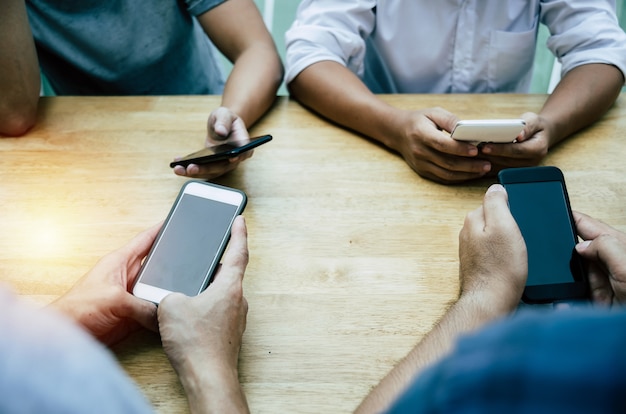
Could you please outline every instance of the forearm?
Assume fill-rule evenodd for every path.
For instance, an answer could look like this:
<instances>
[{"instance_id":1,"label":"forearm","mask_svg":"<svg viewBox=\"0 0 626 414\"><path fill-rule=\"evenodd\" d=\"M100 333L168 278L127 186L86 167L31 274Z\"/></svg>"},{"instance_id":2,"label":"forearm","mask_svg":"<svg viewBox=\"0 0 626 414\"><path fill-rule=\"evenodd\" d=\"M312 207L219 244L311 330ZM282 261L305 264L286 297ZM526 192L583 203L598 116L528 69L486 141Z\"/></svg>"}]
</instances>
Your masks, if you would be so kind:
<instances>
[{"instance_id":1,"label":"forearm","mask_svg":"<svg viewBox=\"0 0 626 414\"><path fill-rule=\"evenodd\" d=\"M546 120L550 128L550 146L554 145L575 132L591 124L600 118L613 104L617 98L624 83L624 78L620 70L611 65L603 64L586 64L578 67L567 73L557 86L544 105L539 115Z\"/></svg>"},{"instance_id":2,"label":"forearm","mask_svg":"<svg viewBox=\"0 0 626 414\"><path fill-rule=\"evenodd\" d=\"M228 108L241 117L247 127L252 125L270 108L276 97L276 93L282 80L283 72L283 66L272 44L253 48L242 53L237 59L230 74L225 86L222 99L222 105Z\"/></svg>"},{"instance_id":3,"label":"forearm","mask_svg":"<svg viewBox=\"0 0 626 414\"><path fill-rule=\"evenodd\" d=\"M18 136L24 134L35 122L40 89L40 76L37 55L26 12L25 3L20 0L10 0L0 5L0 56L0 92L0 135Z\"/></svg>"},{"instance_id":4,"label":"forearm","mask_svg":"<svg viewBox=\"0 0 626 414\"><path fill-rule=\"evenodd\" d=\"M456 303L452 305L443 317L433 329L412 349L410 353L395 366L370 393L357 408L356 413L367 413L380 412L387 408L410 385L411 381L422 373L424 369L449 352L457 339L462 334L476 329L491 321L502 316L508 312L490 306L489 298L467 295L461 297Z\"/></svg>"},{"instance_id":5,"label":"forearm","mask_svg":"<svg viewBox=\"0 0 626 414\"><path fill-rule=\"evenodd\" d=\"M237 370L224 366L214 366L204 363L205 359L201 357L195 363L191 357L184 362L183 366L175 367L184 389L187 395L190 411L195 414L202 413L250 413L245 396L239 382Z\"/></svg>"},{"instance_id":6,"label":"forearm","mask_svg":"<svg viewBox=\"0 0 626 414\"><path fill-rule=\"evenodd\" d=\"M252 0L229 0L199 16L198 20L211 40L226 58L234 64L224 89L222 104L240 117L248 127L255 123L270 107L275 99L277 91L283 76L283 66L270 33L268 32L258 8Z\"/></svg>"},{"instance_id":7,"label":"forearm","mask_svg":"<svg viewBox=\"0 0 626 414\"><path fill-rule=\"evenodd\" d=\"M320 61L303 70L289 85L290 92L299 102L325 117L343 126L376 140L393 149L398 150L401 133L398 129L404 112L387 104L370 91L362 81L348 69L337 62L329 61Z\"/></svg>"}]
</instances>

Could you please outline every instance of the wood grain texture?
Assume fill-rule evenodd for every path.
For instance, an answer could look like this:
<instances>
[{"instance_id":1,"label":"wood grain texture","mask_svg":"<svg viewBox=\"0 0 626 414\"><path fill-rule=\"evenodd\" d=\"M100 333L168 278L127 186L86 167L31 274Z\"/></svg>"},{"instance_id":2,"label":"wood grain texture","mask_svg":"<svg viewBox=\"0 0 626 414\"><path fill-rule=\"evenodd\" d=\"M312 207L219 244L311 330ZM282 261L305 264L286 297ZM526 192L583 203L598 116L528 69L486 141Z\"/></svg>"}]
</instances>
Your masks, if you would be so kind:
<instances>
[{"instance_id":1,"label":"wood grain texture","mask_svg":"<svg viewBox=\"0 0 626 414\"><path fill-rule=\"evenodd\" d=\"M245 214L249 230L251 259L243 286L251 308L240 361L240 376L253 413L350 413L374 384L431 328L458 294L458 235L466 213L480 205L484 191L496 179L488 178L456 186L443 186L418 177L397 154L320 118L285 97L279 98L272 111L253 128L252 134L272 134L275 140L263 146L237 170L216 182L244 190L250 198ZM0 139L0 168L3 177L0 189L0 281L12 285L18 293L43 305L64 292L103 255L117 248L140 231L163 220L185 179L174 175L168 165L173 157L193 152L203 145L208 112L219 104L218 96L200 97L64 97L42 98L38 125L25 137ZM585 212L626 230L625 99L624 95L602 120L553 149L543 164L560 166L565 175L573 208ZM113 348L123 366L160 412L187 412L186 399L156 335L142 331ZM545 95L382 95L392 105L408 109L441 106L464 118L508 118L541 108Z\"/></svg>"}]
</instances>

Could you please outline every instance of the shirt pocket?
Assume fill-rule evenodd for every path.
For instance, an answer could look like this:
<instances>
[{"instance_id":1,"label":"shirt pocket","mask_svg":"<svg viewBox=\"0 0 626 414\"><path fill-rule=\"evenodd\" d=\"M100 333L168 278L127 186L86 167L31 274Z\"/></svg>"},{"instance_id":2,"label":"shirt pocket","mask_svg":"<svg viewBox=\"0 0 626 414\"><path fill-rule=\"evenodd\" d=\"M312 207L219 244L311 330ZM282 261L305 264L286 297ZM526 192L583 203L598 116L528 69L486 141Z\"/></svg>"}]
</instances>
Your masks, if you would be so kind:
<instances>
[{"instance_id":1,"label":"shirt pocket","mask_svg":"<svg viewBox=\"0 0 626 414\"><path fill-rule=\"evenodd\" d=\"M491 33L489 47L489 62L487 78L488 86L490 92L527 92L532 75L532 70L536 45L537 32L536 26L530 30L521 32L494 31Z\"/></svg>"}]
</instances>

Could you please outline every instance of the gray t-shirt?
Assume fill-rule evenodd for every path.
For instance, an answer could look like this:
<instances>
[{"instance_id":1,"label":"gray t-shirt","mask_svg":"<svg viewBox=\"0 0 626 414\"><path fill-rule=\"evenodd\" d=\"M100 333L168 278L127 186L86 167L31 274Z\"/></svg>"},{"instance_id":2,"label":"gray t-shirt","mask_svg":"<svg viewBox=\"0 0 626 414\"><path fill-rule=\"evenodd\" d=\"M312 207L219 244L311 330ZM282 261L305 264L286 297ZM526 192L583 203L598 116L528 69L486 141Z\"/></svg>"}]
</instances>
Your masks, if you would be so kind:
<instances>
[{"instance_id":1,"label":"gray t-shirt","mask_svg":"<svg viewBox=\"0 0 626 414\"><path fill-rule=\"evenodd\" d=\"M62 95L158 95L181 94L222 94L224 78L217 56L217 52L195 17L221 4L227 0L156 0L149 3L133 0L26 0L27 10L42 70L56 93Z\"/></svg>"},{"instance_id":2,"label":"gray t-shirt","mask_svg":"<svg viewBox=\"0 0 626 414\"><path fill-rule=\"evenodd\" d=\"M0 413L65 413L152 413L153 409L134 383L130 379L107 349L84 331L61 315L49 309L41 309L32 306L19 299L0 284L0 396Z\"/></svg>"}]
</instances>

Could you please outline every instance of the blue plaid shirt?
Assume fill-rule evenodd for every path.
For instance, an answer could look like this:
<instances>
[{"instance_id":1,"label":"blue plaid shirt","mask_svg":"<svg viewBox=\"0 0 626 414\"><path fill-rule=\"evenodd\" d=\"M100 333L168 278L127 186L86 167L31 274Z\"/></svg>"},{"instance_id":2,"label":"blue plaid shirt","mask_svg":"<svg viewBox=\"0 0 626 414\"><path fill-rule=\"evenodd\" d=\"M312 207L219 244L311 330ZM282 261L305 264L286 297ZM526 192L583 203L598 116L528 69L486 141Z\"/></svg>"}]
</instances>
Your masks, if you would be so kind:
<instances>
[{"instance_id":1,"label":"blue plaid shirt","mask_svg":"<svg viewBox=\"0 0 626 414\"><path fill-rule=\"evenodd\" d=\"M525 310L510 318L493 324L477 332L461 338L452 352L417 378L391 408L388 413L616 413L626 413L626 310L615 311L586 308L545 312Z\"/></svg>"}]
</instances>

